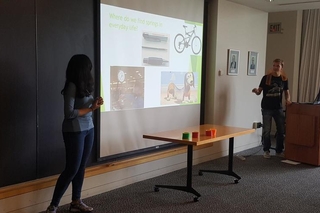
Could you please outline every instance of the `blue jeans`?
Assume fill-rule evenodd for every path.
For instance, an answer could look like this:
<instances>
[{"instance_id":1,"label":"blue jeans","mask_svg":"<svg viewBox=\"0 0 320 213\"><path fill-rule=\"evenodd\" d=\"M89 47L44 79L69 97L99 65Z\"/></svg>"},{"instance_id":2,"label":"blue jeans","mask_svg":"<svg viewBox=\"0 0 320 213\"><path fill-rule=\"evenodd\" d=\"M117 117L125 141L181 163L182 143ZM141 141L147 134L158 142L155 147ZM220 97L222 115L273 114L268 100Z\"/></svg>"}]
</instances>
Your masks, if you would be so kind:
<instances>
[{"instance_id":1,"label":"blue jeans","mask_svg":"<svg viewBox=\"0 0 320 213\"><path fill-rule=\"evenodd\" d=\"M266 151L270 151L271 144L270 135L272 122L272 118L274 119L276 126L277 133L276 138L276 153L282 153L284 148L285 125L285 118L284 114L283 109L273 110L268 110L262 109L263 125L263 130L262 134L263 140L263 150Z\"/></svg>"},{"instance_id":2,"label":"blue jeans","mask_svg":"<svg viewBox=\"0 0 320 213\"><path fill-rule=\"evenodd\" d=\"M66 155L66 163L64 171L60 175L57 181L52 199L51 204L58 207L60 200L67 189L71 181L72 183L72 200L77 200L81 198L81 193L84 177L86 164L91 152L93 144L94 138L94 128L85 131L77 132L63 132L63 137L65 145Z\"/></svg>"}]
</instances>

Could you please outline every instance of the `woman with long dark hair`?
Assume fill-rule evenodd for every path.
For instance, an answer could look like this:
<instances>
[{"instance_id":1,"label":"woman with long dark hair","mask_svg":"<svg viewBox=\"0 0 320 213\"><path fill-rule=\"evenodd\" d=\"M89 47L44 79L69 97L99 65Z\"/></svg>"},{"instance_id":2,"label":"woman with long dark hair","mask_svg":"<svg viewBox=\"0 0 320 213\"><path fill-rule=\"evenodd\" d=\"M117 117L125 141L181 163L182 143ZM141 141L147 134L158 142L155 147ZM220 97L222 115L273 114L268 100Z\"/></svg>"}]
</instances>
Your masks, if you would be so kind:
<instances>
[{"instance_id":1,"label":"woman with long dark hair","mask_svg":"<svg viewBox=\"0 0 320 213\"><path fill-rule=\"evenodd\" d=\"M64 97L64 119L62 125L63 138L66 152L66 163L64 171L60 175L57 181L51 202L46 212L49 213L56 213L60 200L67 189L70 183L72 183L72 200L69 211L73 212L89 212L93 211L93 208L88 206L81 201L81 194L85 171L86 164L91 152L94 139L94 127L91 114L103 104L103 100L101 97L94 99L92 95L94 88L94 81L91 73L92 67L92 63L88 56L81 54L75 55L69 61L66 72L66 79L64 87L61 92Z\"/></svg>"}]
</instances>

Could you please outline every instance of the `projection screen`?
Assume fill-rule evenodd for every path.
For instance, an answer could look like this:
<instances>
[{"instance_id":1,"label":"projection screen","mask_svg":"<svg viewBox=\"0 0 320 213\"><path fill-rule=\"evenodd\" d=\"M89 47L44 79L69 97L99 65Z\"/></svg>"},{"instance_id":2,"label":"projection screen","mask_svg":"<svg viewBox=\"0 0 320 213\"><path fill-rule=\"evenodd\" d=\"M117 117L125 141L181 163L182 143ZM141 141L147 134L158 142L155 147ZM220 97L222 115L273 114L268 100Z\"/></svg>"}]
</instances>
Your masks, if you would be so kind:
<instances>
[{"instance_id":1,"label":"projection screen","mask_svg":"<svg viewBox=\"0 0 320 213\"><path fill-rule=\"evenodd\" d=\"M202 70L203 20L203 14L204 0L163 0L159 1L149 0L101 0L100 9L100 72L101 94L105 103L100 112L99 147L98 153L100 158L106 158L140 150L156 149L168 143L143 139L142 134L170 130L199 124L200 120L201 74Z\"/></svg>"}]
</instances>

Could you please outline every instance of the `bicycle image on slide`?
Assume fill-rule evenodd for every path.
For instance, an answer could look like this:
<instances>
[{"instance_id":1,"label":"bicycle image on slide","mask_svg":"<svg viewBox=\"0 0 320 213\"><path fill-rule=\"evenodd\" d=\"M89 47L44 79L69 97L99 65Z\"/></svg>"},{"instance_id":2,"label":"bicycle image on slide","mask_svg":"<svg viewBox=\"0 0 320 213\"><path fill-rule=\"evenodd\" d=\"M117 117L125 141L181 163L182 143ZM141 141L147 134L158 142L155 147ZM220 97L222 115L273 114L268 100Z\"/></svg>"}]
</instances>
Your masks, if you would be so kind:
<instances>
[{"instance_id":1,"label":"bicycle image on slide","mask_svg":"<svg viewBox=\"0 0 320 213\"><path fill-rule=\"evenodd\" d=\"M196 55L200 53L201 49L201 41L199 37L195 34L196 24L194 27L192 31L187 32L187 26L183 25L183 26L185 30L185 35L180 34L180 33L175 36L174 43L175 50L179 53L181 53L185 50L184 49L189 47L190 45L192 50L192 52ZM190 44L191 41L191 45Z\"/></svg>"}]
</instances>

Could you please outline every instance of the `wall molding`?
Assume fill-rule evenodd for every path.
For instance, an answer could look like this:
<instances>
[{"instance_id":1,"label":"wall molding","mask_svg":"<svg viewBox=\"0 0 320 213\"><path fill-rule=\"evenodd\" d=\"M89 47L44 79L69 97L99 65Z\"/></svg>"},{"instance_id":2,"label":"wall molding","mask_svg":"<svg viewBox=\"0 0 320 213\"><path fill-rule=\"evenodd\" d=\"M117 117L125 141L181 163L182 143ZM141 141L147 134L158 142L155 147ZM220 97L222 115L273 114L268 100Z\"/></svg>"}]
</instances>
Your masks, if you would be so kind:
<instances>
[{"instance_id":1,"label":"wall molding","mask_svg":"<svg viewBox=\"0 0 320 213\"><path fill-rule=\"evenodd\" d=\"M157 160L164 158L170 157L176 155L182 154L187 152L187 146L178 147L155 153L145 155L133 158L108 163L90 167L86 168L85 178L86 178L117 170ZM59 175L52 176L39 179L21 183L8 186L0 188L0 200L3 199L35 191L51 187L55 185ZM207 148L212 146L212 143L194 147L194 151L201 149Z\"/></svg>"}]
</instances>

